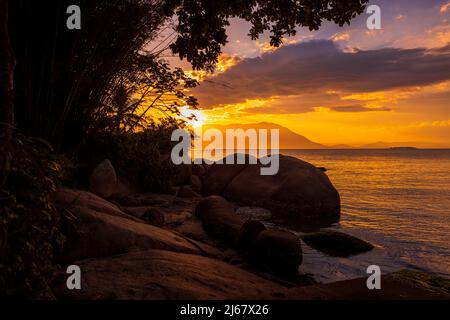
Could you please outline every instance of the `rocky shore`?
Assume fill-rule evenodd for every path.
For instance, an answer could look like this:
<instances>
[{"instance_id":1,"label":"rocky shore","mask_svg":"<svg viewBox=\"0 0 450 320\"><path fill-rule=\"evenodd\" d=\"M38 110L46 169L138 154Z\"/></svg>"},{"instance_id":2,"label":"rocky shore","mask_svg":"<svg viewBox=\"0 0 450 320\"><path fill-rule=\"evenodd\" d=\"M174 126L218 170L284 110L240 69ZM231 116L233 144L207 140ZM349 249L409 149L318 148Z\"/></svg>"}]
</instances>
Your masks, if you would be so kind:
<instances>
[{"instance_id":1,"label":"rocky shore","mask_svg":"<svg viewBox=\"0 0 450 320\"><path fill-rule=\"evenodd\" d=\"M366 278L326 284L317 283L311 275L301 274L302 246L308 245L331 256L344 257L368 251L374 248L370 243L338 232L318 232L307 234L301 239L297 236L280 228L269 228L263 222L268 219L285 223L338 219L340 211L340 196L322 169L294 158L281 156L279 174L275 176L260 176L258 165L187 165L179 184L166 194L143 193L133 187L122 177L117 177L114 167L106 160L99 164L91 175L89 191L61 188L55 195L56 206L71 218L71 226L63 257L64 263L78 265L82 273L82 290L67 290L65 266L43 297L62 299L450 299L448 281L411 271L382 276L382 290L367 290ZM252 215L244 214L250 211L257 213Z\"/></svg>"}]
</instances>

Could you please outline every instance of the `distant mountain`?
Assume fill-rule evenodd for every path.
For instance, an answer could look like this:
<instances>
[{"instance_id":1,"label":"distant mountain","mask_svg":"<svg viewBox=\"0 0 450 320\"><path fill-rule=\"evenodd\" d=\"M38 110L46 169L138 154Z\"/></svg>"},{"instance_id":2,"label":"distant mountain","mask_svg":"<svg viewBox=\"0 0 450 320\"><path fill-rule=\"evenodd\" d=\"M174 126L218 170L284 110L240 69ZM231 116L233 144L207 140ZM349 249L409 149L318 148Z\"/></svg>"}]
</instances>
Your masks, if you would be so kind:
<instances>
[{"instance_id":1,"label":"distant mountain","mask_svg":"<svg viewBox=\"0 0 450 320\"><path fill-rule=\"evenodd\" d=\"M412 142L385 142L379 141L379 142L363 145L358 148L367 149L380 149L399 148L413 148L416 143Z\"/></svg>"},{"instance_id":2,"label":"distant mountain","mask_svg":"<svg viewBox=\"0 0 450 320\"><path fill-rule=\"evenodd\" d=\"M327 148L332 149L354 149L356 148L350 145L344 144L339 144L337 145L332 145Z\"/></svg>"},{"instance_id":3,"label":"distant mountain","mask_svg":"<svg viewBox=\"0 0 450 320\"><path fill-rule=\"evenodd\" d=\"M280 149L324 149L328 148L327 146L314 142L303 136L296 133L285 127L281 126L277 124L265 122L254 124L238 124L224 125L204 126L203 129L214 128L219 130L224 133L226 129L241 129L245 130L250 129L279 129L280 135Z\"/></svg>"}]
</instances>

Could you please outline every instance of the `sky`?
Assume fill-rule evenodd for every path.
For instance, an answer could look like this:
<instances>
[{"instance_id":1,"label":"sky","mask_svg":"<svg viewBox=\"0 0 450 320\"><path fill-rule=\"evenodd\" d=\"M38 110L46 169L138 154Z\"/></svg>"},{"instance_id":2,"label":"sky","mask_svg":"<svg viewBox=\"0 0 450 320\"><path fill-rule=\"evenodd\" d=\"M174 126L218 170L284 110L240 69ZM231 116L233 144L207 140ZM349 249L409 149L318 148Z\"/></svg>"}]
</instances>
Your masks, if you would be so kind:
<instances>
[{"instance_id":1,"label":"sky","mask_svg":"<svg viewBox=\"0 0 450 320\"><path fill-rule=\"evenodd\" d=\"M316 142L329 145L345 144L356 146L382 141L411 144L420 147L450 147L450 1L422 0L408 0L386 1L369 1L381 8L381 30L369 30L366 25L369 14L364 13L351 22L351 26L339 27L331 23L325 23L319 31L311 32L306 29L298 29L297 36L286 38L281 48L272 48L268 43L268 35L263 35L258 41L252 41L248 36L249 24L241 20L232 20L228 29L229 43L225 46L216 72L212 75L197 74L201 79L201 85L191 92L199 99L201 111L197 112L200 123L217 124L272 122L286 127Z\"/></svg>"}]
</instances>

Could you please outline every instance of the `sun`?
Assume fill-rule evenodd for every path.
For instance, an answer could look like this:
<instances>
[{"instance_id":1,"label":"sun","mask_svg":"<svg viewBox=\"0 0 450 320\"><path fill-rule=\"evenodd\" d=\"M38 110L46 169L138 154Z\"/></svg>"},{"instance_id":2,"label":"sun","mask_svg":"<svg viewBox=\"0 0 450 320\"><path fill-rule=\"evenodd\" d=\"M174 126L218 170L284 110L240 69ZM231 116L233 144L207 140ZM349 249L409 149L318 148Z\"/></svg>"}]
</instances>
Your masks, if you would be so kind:
<instances>
[{"instance_id":1,"label":"sun","mask_svg":"<svg viewBox=\"0 0 450 320\"><path fill-rule=\"evenodd\" d=\"M193 128L197 128L202 126L204 125L206 121L206 117L204 113L200 110L191 109L187 106L183 106L185 107L180 108L181 116L186 120L187 124L193 127Z\"/></svg>"}]
</instances>

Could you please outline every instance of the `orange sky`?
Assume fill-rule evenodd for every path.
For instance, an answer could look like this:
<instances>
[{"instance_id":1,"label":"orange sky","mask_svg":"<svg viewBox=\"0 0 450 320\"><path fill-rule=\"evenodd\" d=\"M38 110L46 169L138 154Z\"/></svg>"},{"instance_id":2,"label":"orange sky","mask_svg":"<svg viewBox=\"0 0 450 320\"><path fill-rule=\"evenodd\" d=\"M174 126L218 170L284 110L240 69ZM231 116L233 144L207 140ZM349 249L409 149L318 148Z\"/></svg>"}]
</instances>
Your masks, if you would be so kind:
<instances>
[{"instance_id":1,"label":"orange sky","mask_svg":"<svg viewBox=\"0 0 450 320\"><path fill-rule=\"evenodd\" d=\"M196 113L201 123L214 124L268 122L277 123L322 144L348 144L356 146L379 141L394 142L408 142L420 147L450 147L450 1L431 1L399 0L394 6L391 1L371 1L380 6L382 11L382 30L369 31L365 25L367 15L360 16L349 27L339 28L330 24L324 25L319 32L300 31L297 36L288 39L281 49L275 50L268 45L267 36L252 42L247 35L249 25L241 21L234 21L229 28L229 44L225 47L215 75L196 74L202 81L202 85L192 93L199 97L201 111Z\"/></svg>"}]
</instances>

